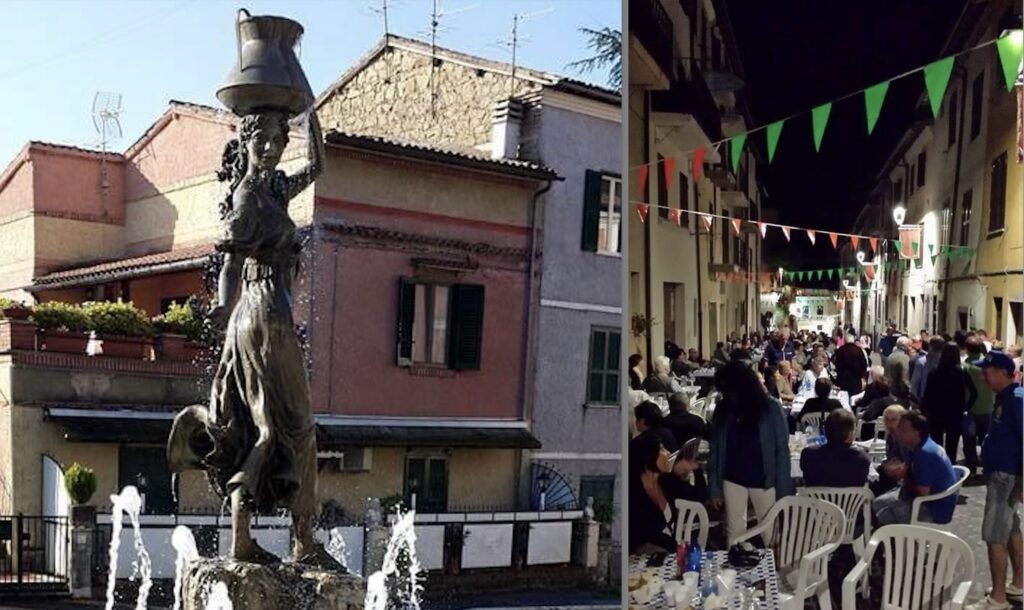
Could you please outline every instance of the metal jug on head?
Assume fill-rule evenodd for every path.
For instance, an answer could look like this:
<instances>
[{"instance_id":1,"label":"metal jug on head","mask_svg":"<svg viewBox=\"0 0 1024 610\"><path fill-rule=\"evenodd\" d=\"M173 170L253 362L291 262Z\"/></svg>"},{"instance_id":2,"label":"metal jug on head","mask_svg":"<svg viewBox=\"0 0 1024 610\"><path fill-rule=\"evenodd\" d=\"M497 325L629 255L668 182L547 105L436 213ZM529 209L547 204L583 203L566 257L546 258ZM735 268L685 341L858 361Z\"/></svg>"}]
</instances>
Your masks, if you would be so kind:
<instances>
[{"instance_id":1,"label":"metal jug on head","mask_svg":"<svg viewBox=\"0 0 1024 610\"><path fill-rule=\"evenodd\" d=\"M238 62L228 75L224 84L216 93L219 100L235 114L241 116L269 108L286 110L296 116L311 106L314 98L309 84L296 56L295 48L303 32L302 26L294 20L276 16L253 16L245 9L240 9L236 23L236 33L238 49Z\"/></svg>"}]
</instances>

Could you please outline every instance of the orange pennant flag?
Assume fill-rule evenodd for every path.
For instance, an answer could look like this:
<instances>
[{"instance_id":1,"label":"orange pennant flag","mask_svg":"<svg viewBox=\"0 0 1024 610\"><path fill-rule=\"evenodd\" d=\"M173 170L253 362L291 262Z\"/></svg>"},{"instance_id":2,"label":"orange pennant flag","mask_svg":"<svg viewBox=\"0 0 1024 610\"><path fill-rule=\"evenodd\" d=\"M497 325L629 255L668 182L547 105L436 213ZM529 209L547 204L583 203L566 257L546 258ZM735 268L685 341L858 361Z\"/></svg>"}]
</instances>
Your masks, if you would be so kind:
<instances>
[{"instance_id":1,"label":"orange pennant flag","mask_svg":"<svg viewBox=\"0 0 1024 610\"><path fill-rule=\"evenodd\" d=\"M666 191L670 190L672 181L672 177L674 173L674 169L675 159L672 157L668 157L663 160L664 180L665 178Z\"/></svg>"},{"instance_id":2,"label":"orange pennant flag","mask_svg":"<svg viewBox=\"0 0 1024 610\"><path fill-rule=\"evenodd\" d=\"M877 246L878 238L876 237L870 237L869 240L870 246L872 250L872 252L877 252Z\"/></svg>"},{"instance_id":3,"label":"orange pennant flag","mask_svg":"<svg viewBox=\"0 0 1024 610\"><path fill-rule=\"evenodd\" d=\"M829 232L828 234L831 242L834 248L838 247L837 246L837 238L838 238L837 234L833 232Z\"/></svg>"},{"instance_id":4,"label":"orange pennant flag","mask_svg":"<svg viewBox=\"0 0 1024 610\"><path fill-rule=\"evenodd\" d=\"M813 230L808 229L806 232L811 243L813 246L815 243L815 231Z\"/></svg>"},{"instance_id":5,"label":"orange pennant flag","mask_svg":"<svg viewBox=\"0 0 1024 610\"><path fill-rule=\"evenodd\" d=\"M699 181L701 176L703 167L703 163L705 155L705 149L702 147L693 151L692 168L692 174L694 182Z\"/></svg>"},{"instance_id":6,"label":"orange pennant flag","mask_svg":"<svg viewBox=\"0 0 1024 610\"><path fill-rule=\"evenodd\" d=\"M859 236L855 235L851 235L850 238L853 250L857 250L858 249L859 241Z\"/></svg>"},{"instance_id":7,"label":"orange pennant flag","mask_svg":"<svg viewBox=\"0 0 1024 610\"><path fill-rule=\"evenodd\" d=\"M766 235L766 231L767 227L766 223L762 222L757 222L761 234L763 239Z\"/></svg>"},{"instance_id":8,"label":"orange pennant flag","mask_svg":"<svg viewBox=\"0 0 1024 610\"><path fill-rule=\"evenodd\" d=\"M788 243L790 240L790 227L786 226L782 226L780 227Z\"/></svg>"},{"instance_id":9,"label":"orange pennant flag","mask_svg":"<svg viewBox=\"0 0 1024 610\"><path fill-rule=\"evenodd\" d=\"M646 190L646 183L649 169L648 164L643 164L638 167L637 172L637 193L644 193Z\"/></svg>"},{"instance_id":10,"label":"orange pennant flag","mask_svg":"<svg viewBox=\"0 0 1024 610\"><path fill-rule=\"evenodd\" d=\"M701 214L701 219L703 222L706 232L710 232L711 229L712 219L711 217L705 214Z\"/></svg>"},{"instance_id":11,"label":"orange pennant flag","mask_svg":"<svg viewBox=\"0 0 1024 610\"><path fill-rule=\"evenodd\" d=\"M740 232L740 227L742 220L739 218L732 218L731 221L736 235L739 236Z\"/></svg>"},{"instance_id":12,"label":"orange pennant flag","mask_svg":"<svg viewBox=\"0 0 1024 610\"><path fill-rule=\"evenodd\" d=\"M681 211L678 209L670 209L668 212L669 221L681 226Z\"/></svg>"},{"instance_id":13,"label":"orange pennant flag","mask_svg":"<svg viewBox=\"0 0 1024 610\"><path fill-rule=\"evenodd\" d=\"M649 210L649 205L641 203L642 204L637 204L637 211L639 215L642 222L646 222Z\"/></svg>"}]
</instances>

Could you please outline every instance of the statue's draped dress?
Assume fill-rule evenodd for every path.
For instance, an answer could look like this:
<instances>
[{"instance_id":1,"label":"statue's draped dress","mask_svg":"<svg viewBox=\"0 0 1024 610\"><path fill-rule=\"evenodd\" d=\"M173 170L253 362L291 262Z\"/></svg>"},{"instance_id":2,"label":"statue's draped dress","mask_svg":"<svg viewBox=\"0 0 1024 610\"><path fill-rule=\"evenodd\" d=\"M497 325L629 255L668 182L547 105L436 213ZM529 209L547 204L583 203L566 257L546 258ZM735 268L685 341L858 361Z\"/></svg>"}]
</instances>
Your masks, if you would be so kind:
<instances>
[{"instance_id":1,"label":"statue's draped dress","mask_svg":"<svg viewBox=\"0 0 1024 610\"><path fill-rule=\"evenodd\" d=\"M225 236L216 244L219 251L245 257L241 270L240 295L228 322L222 356L211 388L211 400L204 426L193 427L188 444L220 493L227 495L240 487L253 508L263 513L280 508L290 509L294 516L314 516L316 509L316 441L303 355L293 324L291 289L297 254L296 227L288 215L282 190L266 183L254 189L244 181L233 195L234 209L229 213ZM275 171L273 185L282 185L284 174Z\"/></svg>"}]
</instances>

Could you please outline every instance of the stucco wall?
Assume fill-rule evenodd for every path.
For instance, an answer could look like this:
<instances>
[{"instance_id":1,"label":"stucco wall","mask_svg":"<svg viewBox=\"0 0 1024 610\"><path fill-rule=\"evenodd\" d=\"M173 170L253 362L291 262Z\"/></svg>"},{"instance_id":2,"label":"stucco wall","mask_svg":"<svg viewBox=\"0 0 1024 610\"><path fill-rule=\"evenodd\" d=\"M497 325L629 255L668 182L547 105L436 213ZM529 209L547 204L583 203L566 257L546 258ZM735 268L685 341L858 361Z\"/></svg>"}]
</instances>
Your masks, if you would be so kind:
<instances>
[{"instance_id":1,"label":"stucco wall","mask_svg":"<svg viewBox=\"0 0 1024 610\"><path fill-rule=\"evenodd\" d=\"M35 216L35 233L34 242L36 275L42 275L52 270L79 263L108 260L121 256L124 246L124 228L120 225L42 216Z\"/></svg>"},{"instance_id":2,"label":"stucco wall","mask_svg":"<svg viewBox=\"0 0 1024 610\"><path fill-rule=\"evenodd\" d=\"M398 137L441 146L467 149L484 147L490 151L491 112L496 102L512 93L509 75L476 69L459 63L442 60L432 73L438 94L435 104L431 104L431 56L400 49L392 49L374 60L345 85L325 98L318 111L325 129L333 128L356 133ZM537 85L520 79L516 82L515 94L520 95L537 89Z\"/></svg>"},{"instance_id":3,"label":"stucco wall","mask_svg":"<svg viewBox=\"0 0 1024 610\"><path fill-rule=\"evenodd\" d=\"M25 300L29 298L28 293L20 289L31 284L35 263L34 251L35 237L35 220L29 213L0 221L0 295L18 300Z\"/></svg>"},{"instance_id":4,"label":"stucco wall","mask_svg":"<svg viewBox=\"0 0 1024 610\"><path fill-rule=\"evenodd\" d=\"M103 163L97 155L51 151L41 148L32 152L34 171L34 209L38 212L104 221L122 224L124 220L124 190L123 161L107 158ZM106 188L101 188L102 171L106 172Z\"/></svg>"},{"instance_id":5,"label":"stucco wall","mask_svg":"<svg viewBox=\"0 0 1024 610\"><path fill-rule=\"evenodd\" d=\"M29 211L32 207L33 167L32 161L30 158L26 163L22 164L4 187L0 191L0 219L6 219L11 216Z\"/></svg>"}]
</instances>

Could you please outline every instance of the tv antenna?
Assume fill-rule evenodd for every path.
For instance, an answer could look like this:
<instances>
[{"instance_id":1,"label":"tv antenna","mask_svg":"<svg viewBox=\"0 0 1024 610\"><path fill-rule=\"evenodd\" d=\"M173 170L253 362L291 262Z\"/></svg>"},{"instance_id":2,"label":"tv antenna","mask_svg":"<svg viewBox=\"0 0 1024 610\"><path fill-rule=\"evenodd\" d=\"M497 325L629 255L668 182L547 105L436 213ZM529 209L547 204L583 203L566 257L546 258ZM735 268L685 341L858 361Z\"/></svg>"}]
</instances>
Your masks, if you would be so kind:
<instances>
[{"instance_id":1,"label":"tv antenna","mask_svg":"<svg viewBox=\"0 0 1024 610\"><path fill-rule=\"evenodd\" d=\"M92 107L92 118L95 129L100 138L99 142L100 150L100 183L101 195L105 201L110 186L106 164L106 158L109 144L113 141L121 139L123 134L120 122L120 116L123 110L122 105L122 94L110 92L97 92L94 96Z\"/></svg>"},{"instance_id":2,"label":"tv antenna","mask_svg":"<svg viewBox=\"0 0 1024 610\"><path fill-rule=\"evenodd\" d=\"M449 16L477 8L478 4L468 5L448 10L441 9L441 0L433 0L429 33L431 53L430 93L431 97L431 114L436 117L437 103L439 96L439 84L436 73L439 63L437 56L437 42L440 33L449 32L451 28L442 24L442 19Z\"/></svg>"},{"instance_id":3,"label":"tv antenna","mask_svg":"<svg viewBox=\"0 0 1024 610\"><path fill-rule=\"evenodd\" d=\"M379 0L379 6L373 6L369 7L369 11L381 17L383 26L383 48L385 67L385 84L391 84L393 76L390 51L389 47L390 43L390 12L397 8L400 4L398 0Z\"/></svg>"},{"instance_id":4,"label":"tv antenna","mask_svg":"<svg viewBox=\"0 0 1024 610\"><path fill-rule=\"evenodd\" d=\"M555 8L549 8L551 7L527 13L515 13L513 16L513 21L510 38L498 42L510 48L512 57L511 65L510 88L510 96L514 95L515 91L515 84L517 65L517 50L522 43L529 40L529 36L521 34L519 30L522 21L553 12Z\"/></svg>"}]
</instances>

